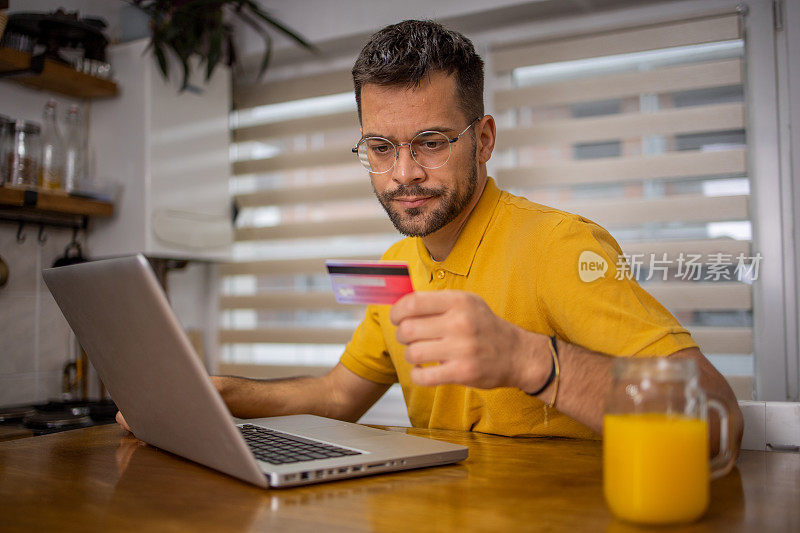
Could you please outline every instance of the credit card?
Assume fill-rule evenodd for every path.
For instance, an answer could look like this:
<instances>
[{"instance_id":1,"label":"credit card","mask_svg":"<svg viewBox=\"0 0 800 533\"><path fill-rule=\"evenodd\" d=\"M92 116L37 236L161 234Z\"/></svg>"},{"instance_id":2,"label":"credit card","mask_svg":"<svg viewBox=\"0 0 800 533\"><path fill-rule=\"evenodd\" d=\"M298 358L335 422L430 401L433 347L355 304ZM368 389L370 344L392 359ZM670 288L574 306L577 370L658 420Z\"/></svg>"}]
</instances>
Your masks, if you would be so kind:
<instances>
[{"instance_id":1,"label":"credit card","mask_svg":"<svg viewBox=\"0 0 800 533\"><path fill-rule=\"evenodd\" d=\"M344 304L393 304L402 296L413 291L407 263L386 261L349 261L327 260L326 265L331 279L335 297L338 302Z\"/></svg>"}]
</instances>

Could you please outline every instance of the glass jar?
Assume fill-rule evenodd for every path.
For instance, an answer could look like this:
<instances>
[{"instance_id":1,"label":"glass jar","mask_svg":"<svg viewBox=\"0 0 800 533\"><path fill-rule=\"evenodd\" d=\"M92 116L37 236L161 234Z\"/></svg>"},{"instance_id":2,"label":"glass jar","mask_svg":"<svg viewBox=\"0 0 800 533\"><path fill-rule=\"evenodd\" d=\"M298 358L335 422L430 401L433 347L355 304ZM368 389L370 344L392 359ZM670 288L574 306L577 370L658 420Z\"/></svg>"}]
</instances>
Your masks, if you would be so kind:
<instances>
[{"instance_id":1,"label":"glass jar","mask_svg":"<svg viewBox=\"0 0 800 533\"><path fill-rule=\"evenodd\" d=\"M6 125L7 130L6 147L3 154L3 164L6 169L7 183L14 186L36 187L38 183L41 155L40 125L31 121L17 120Z\"/></svg>"},{"instance_id":2,"label":"glass jar","mask_svg":"<svg viewBox=\"0 0 800 533\"><path fill-rule=\"evenodd\" d=\"M649 524L664 524L690 522L702 516L709 504L709 480L723 471L730 458L727 430L728 424L727 409L717 400L708 400L700 385L696 361L684 358L654 357L650 358L621 358L615 363L612 388L607 398L603 430L604 490L606 501L614 515L626 521ZM720 420L720 453L709 463L709 434L707 415L709 407L719 412Z\"/></svg>"}]
</instances>

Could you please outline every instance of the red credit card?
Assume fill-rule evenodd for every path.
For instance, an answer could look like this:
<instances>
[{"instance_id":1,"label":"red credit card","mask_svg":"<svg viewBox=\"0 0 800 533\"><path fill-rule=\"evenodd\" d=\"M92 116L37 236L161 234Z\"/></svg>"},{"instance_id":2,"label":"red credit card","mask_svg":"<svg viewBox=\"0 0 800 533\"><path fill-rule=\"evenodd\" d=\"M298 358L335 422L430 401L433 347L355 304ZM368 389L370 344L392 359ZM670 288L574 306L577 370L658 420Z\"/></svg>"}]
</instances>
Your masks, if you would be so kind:
<instances>
[{"instance_id":1,"label":"red credit card","mask_svg":"<svg viewBox=\"0 0 800 533\"><path fill-rule=\"evenodd\" d=\"M386 261L350 261L328 260L326 266L330 275L335 297L338 302L344 304L393 304L402 296L413 291L407 263Z\"/></svg>"}]
</instances>

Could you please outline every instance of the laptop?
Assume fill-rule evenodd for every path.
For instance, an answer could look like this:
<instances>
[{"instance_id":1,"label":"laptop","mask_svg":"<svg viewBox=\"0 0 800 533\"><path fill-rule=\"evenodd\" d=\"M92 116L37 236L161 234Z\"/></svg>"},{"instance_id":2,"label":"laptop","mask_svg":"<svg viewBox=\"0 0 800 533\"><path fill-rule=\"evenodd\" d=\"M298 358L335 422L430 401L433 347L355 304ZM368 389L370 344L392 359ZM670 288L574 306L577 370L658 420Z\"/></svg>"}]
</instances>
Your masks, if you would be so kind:
<instances>
[{"instance_id":1,"label":"laptop","mask_svg":"<svg viewBox=\"0 0 800 533\"><path fill-rule=\"evenodd\" d=\"M261 487L287 487L393 471L448 464L465 459L469 453L466 447L311 415L299 415L243 420L233 418L211 381L174 313L146 258L136 255L43 270L43 278L101 379L137 437L152 445Z\"/></svg>"}]
</instances>

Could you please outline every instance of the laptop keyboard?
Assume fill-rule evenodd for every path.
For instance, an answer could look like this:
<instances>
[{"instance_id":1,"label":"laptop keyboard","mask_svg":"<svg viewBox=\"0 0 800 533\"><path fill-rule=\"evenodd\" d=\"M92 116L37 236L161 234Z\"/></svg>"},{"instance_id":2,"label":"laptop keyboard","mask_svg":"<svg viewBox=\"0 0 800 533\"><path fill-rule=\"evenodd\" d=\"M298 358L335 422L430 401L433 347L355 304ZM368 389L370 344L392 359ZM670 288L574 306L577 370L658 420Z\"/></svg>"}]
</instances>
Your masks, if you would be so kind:
<instances>
[{"instance_id":1,"label":"laptop keyboard","mask_svg":"<svg viewBox=\"0 0 800 533\"><path fill-rule=\"evenodd\" d=\"M285 464L361 454L360 452L322 443L250 424L245 424L239 428L246 442L257 459L272 464Z\"/></svg>"}]
</instances>

